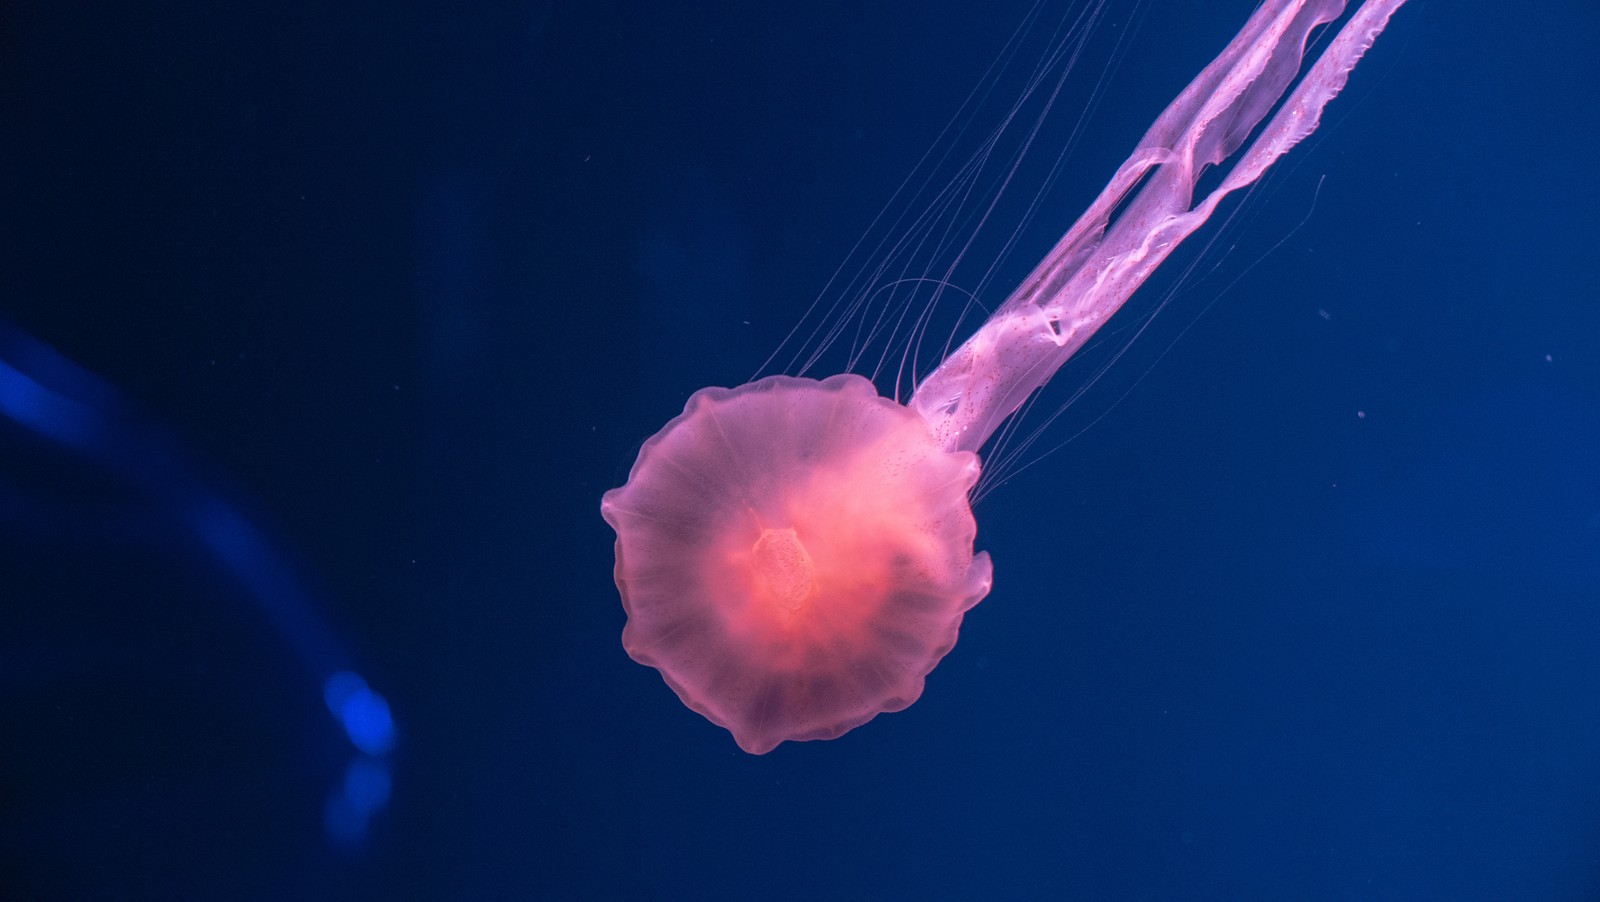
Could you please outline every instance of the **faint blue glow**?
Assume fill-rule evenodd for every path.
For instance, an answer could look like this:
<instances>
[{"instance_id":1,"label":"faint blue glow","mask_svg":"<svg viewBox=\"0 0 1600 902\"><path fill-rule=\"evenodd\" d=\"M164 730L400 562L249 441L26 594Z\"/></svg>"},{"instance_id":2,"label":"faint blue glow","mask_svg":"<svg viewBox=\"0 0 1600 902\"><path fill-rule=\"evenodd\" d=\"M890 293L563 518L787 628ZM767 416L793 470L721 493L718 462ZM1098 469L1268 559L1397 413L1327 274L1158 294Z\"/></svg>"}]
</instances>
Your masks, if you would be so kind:
<instances>
[{"instance_id":1,"label":"faint blue glow","mask_svg":"<svg viewBox=\"0 0 1600 902\"><path fill-rule=\"evenodd\" d=\"M358 843L365 838L371 816L387 803L391 786L391 776L387 765L380 759L359 755L349 763L342 786L329 796L324 808L324 824L328 837L335 842L345 844Z\"/></svg>"},{"instance_id":2,"label":"faint blue glow","mask_svg":"<svg viewBox=\"0 0 1600 902\"><path fill-rule=\"evenodd\" d=\"M330 841L351 845L365 839L372 816L387 804L393 780L385 755L395 744L396 732L389 705L360 675L343 668L349 656L317 613L316 604L257 525L209 483L196 476L177 449L157 431L140 425L140 419L112 387L0 318L0 416L62 447L147 496L151 508L140 515L151 522L175 522L242 586L312 674L334 673L322 683L325 704L356 751L324 806L325 827ZM0 486L0 501L9 500L4 486Z\"/></svg>"},{"instance_id":3,"label":"faint blue glow","mask_svg":"<svg viewBox=\"0 0 1600 902\"><path fill-rule=\"evenodd\" d=\"M341 671L333 674L325 681L323 689L325 703L329 710L337 716L345 703L349 698L357 693L368 689L364 679L357 674L349 671Z\"/></svg>"},{"instance_id":4,"label":"faint blue glow","mask_svg":"<svg viewBox=\"0 0 1600 902\"><path fill-rule=\"evenodd\" d=\"M196 505L194 513L199 536L229 568L250 572L260 566L260 539L254 529L236 512L224 504L205 498L205 503Z\"/></svg>"},{"instance_id":5,"label":"faint blue glow","mask_svg":"<svg viewBox=\"0 0 1600 902\"><path fill-rule=\"evenodd\" d=\"M371 812L383 807L388 801L391 785L391 777L387 766L381 761L371 758L357 758L351 762L346 774L343 793L353 806Z\"/></svg>"},{"instance_id":6,"label":"faint blue glow","mask_svg":"<svg viewBox=\"0 0 1600 902\"><path fill-rule=\"evenodd\" d=\"M79 449L89 442L93 433L93 414L80 403L50 391L28 376L0 360L0 410L5 416L54 440Z\"/></svg>"},{"instance_id":7,"label":"faint blue glow","mask_svg":"<svg viewBox=\"0 0 1600 902\"><path fill-rule=\"evenodd\" d=\"M343 793L334 793L328 799L324 808L324 826L329 839L337 843L352 844L359 842L365 837L369 814L354 807Z\"/></svg>"},{"instance_id":8,"label":"faint blue glow","mask_svg":"<svg viewBox=\"0 0 1600 902\"><path fill-rule=\"evenodd\" d=\"M324 685L324 699L329 710L340 723L353 745L369 755L383 754L392 748L394 740L394 727L388 704L382 696L371 690L359 675L348 671L341 671L330 676Z\"/></svg>"},{"instance_id":9,"label":"faint blue glow","mask_svg":"<svg viewBox=\"0 0 1600 902\"><path fill-rule=\"evenodd\" d=\"M338 671L325 680L323 691L326 706L339 722L354 746L362 753L349 762L342 783L330 795L324 807L324 825L328 838L335 843L356 844L365 838L371 816L386 805L391 791L392 778L387 762L379 756L391 749L394 743L395 731L387 702L369 687L361 676L351 671Z\"/></svg>"}]
</instances>

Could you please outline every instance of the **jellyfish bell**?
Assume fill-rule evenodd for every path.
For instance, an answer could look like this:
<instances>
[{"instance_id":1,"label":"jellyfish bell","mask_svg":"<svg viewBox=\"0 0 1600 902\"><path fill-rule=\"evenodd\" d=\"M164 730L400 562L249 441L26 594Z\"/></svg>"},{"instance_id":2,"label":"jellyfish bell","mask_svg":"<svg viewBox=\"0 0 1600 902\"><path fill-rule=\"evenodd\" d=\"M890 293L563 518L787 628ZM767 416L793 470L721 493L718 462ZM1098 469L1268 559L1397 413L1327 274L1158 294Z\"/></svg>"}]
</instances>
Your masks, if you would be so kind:
<instances>
[{"instance_id":1,"label":"jellyfish bell","mask_svg":"<svg viewBox=\"0 0 1600 902\"><path fill-rule=\"evenodd\" d=\"M628 617L622 643L634 660L657 669L686 705L731 731L742 749L763 754L785 740L834 738L884 712L902 710L920 697L926 675L953 646L964 614L988 593L992 576L988 555L974 552L975 524L967 498L980 473L976 453L941 449L920 415L879 395L867 378L846 374L820 381L776 375L734 389L706 388L691 396L684 412L645 443L625 485L604 495L601 513L617 533L615 576Z\"/></svg>"}]
</instances>

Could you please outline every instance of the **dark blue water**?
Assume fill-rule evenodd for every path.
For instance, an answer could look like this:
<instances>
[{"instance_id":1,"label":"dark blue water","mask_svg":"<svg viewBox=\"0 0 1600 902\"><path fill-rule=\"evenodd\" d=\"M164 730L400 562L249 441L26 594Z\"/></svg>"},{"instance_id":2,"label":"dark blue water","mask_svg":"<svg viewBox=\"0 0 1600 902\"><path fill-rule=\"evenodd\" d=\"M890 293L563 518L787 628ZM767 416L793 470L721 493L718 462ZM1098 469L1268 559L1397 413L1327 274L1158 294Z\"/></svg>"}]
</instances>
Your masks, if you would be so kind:
<instances>
[{"instance_id":1,"label":"dark blue water","mask_svg":"<svg viewBox=\"0 0 1600 902\"><path fill-rule=\"evenodd\" d=\"M1127 350L978 506L979 546L994 555L997 582L916 704L837 739L748 756L625 654L600 494L624 480L636 450L699 386L747 380L804 312L1023 18L1028 4L663 4L603 2L474 6L16 3L0 9L0 858L5 899L1589 899L1600 892L1600 281L1595 271L1600 7L1572 0L1520 17L1501 4L1411 0L1361 66L1319 133L1178 257L1140 309L1166 304L1142 338L1117 321L1096 362ZM1047 200L981 298L994 305L1095 194L1153 117L1242 25L1252 3L1113 3L1034 160L1053 161L1097 85L1103 90ZM1030 162L994 215L1013 222L1044 187ZM1092 380L1094 362L1065 370L1028 427ZM953 281L971 289L988 265L983 238ZM995 83L997 102L1021 90L1015 68Z\"/></svg>"}]
</instances>

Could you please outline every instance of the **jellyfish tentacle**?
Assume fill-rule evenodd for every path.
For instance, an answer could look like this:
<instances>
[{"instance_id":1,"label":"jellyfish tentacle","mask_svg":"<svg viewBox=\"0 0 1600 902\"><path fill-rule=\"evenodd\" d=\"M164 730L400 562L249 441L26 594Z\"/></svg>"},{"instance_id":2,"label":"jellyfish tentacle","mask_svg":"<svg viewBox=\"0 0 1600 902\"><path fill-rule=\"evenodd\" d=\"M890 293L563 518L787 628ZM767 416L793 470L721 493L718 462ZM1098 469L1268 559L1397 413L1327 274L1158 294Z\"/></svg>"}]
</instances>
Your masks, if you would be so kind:
<instances>
[{"instance_id":1,"label":"jellyfish tentacle","mask_svg":"<svg viewBox=\"0 0 1600 902\"><path fill-rule=\"evenodd\" d=\"M1225 196L1256 181L1272 163L1317 128L1323 108L1342 90L1350 73L1404 0L1367 0L1322 53L1219 185L1196 204L1193 197L1201 172L1232 157L1299 76L1311 32L1342 14L1344 0L1264 4L1223 52L1165 110L1093 204L987 322L917 387L909 404L924 415L944 448L975 451L1105 323L1181 242L1205 223Z\"/></svg>"}]
</instances>

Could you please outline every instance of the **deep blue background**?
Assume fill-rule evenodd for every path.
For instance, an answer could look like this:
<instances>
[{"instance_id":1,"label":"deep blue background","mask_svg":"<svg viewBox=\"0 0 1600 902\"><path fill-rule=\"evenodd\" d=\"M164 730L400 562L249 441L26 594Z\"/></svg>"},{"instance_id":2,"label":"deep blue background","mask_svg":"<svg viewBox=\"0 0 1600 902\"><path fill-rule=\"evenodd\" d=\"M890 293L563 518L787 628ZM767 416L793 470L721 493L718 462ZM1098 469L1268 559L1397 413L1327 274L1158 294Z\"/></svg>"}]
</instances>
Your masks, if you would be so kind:
<instances>
[{"instance_id":1,"label":"deep blue background","mask_svg":"<svg viewBox=\"0 0 1600 902\"><path fill-rule=\"evenodd\" d=\"M600 492L622 482L638 446L703 385L743 382L784 336L1001 46L1029 4L665 4L600 2L446 5L12 2L0 11L0 313L123 390L275 537L395 713L402 731L391 803L358 847L327 847L318 806L335 775L315 688L281 658L281 635L176 548L157 554L87 537L35 542L25 517L7 515L0 592L0 889L18 898L1103 899L1593 899L1600 891L1600 276L1595 273L1600 6L1566 0L1523 18L1499 3L1412 0L1361 66L1317 137L1278 169L1200 262L1217 275L1173 296L1154 331L1048 433L1040 449L1092 428L990 493L979 507L979 545L995 556L996 584L915 706L832 741L748 757L625 655ZM1066 172L996 284L1014 282L1092 197L1155 114L1226 43L1252 3L1115 3L1102 42L1141 22ZM12 435L0 468L49 468L48 455Z\"/></svg>"}]
</instances>

